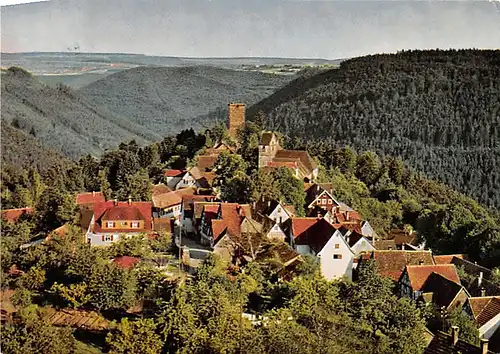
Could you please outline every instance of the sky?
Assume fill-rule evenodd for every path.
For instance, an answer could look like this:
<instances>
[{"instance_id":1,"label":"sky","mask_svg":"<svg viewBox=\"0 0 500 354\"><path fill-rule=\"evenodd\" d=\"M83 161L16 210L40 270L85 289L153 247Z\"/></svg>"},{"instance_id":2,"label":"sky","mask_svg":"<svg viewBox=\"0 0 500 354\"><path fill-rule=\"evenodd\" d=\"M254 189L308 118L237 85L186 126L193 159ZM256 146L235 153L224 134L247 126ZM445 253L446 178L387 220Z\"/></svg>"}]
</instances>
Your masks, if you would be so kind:
<instances>
[{"instance_id":1,"label":"sky","mask_svg":"<svg viewBox=\"0 0 500 354\"><path fill-rule=\"evenodd\" d=\"M483 1L429 1L409 0L383 1L371 0L367 1L229 0L61 0L27 5L2 7L1 46L2 52L63 52L138 53L151 55L193 57L290 57L335 59L376 53L393 52L404 49L500 48L500 3ZM1 5L28 0L0 0Z\"/></svg>"},{"instance_id":2,"label":"sky","mask_svg":"<svg viewBox=\"0 0 500 354\"><path fill-rule=\"evenodd\" d=\"M49 1L47 0L0 0L0 6L5 6L19 4L27 3L45 1Z\"/></svg>"}]
</instances>

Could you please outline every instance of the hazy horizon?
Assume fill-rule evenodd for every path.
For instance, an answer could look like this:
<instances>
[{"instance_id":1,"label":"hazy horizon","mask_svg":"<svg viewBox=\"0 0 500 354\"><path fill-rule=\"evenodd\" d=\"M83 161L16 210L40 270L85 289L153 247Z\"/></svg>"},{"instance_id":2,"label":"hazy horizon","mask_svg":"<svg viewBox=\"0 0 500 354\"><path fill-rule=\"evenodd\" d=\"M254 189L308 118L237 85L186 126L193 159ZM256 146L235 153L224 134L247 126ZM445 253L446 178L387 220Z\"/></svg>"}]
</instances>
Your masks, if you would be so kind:
<instances>
[{"instance_id":1,"label":"hazy horizon","mask_svg":"<svg viewBox=\"0 0 500 354\"><path fill-rule=\"evenodd\" d=\"M254 0L250 2L241 0L143 0L108 0L104 2L93 0L53 0L50 1L2 7L2 53L58 53L72 52L102 54L116 53L185 58L263 58L338 59L378 53L388 53L413 49L456 49L469 48L492 49L500 48L500 3L484 1L359 1L345 0L324 1Z\"/></svg>"}]
</instances>

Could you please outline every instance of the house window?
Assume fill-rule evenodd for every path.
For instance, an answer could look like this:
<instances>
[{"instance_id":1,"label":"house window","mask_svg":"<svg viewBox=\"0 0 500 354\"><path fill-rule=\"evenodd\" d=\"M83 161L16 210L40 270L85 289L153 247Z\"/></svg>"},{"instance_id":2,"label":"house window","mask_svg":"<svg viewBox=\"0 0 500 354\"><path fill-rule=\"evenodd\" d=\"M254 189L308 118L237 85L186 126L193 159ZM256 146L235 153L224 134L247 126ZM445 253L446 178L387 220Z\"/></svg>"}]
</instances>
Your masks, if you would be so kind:
<instances>
[{"instance_id":1,"label":"house window","mask_svg":"<svg viewBox=\"0 0 500 354\"><path fill-rule=\"evenodd\" d=\"M342 255L340 254L334 254L333 257L333 259L342 259Z\"/></svg>"},{"instance_id":2,"label":"house window","mask_svg":"<svg viewBox=\"0 0 500 354\"><path fill-rule=\"evenodd\" d=\"M339 249L340 244L339 246L339 244L335 244L335 249Z\"/></svg>"},{"instance_id":3,"label":"house window","mask_svg":"<svg viewBox=\"0 0 500 354\"><path fill-rule=\"evenodd\" d=\"M322 200L322 204L327 204L327 199L325 198L323 199Z\"/></svg>"},{"instance_id":4,"label":"house window","mask_svg":"<svg viewBox=\"0 0 500 354\"><path fill-rule=\"evenodd\" d=\"M321 200L319 198L317 201L317 204L321 204Z\"/></svg>"},{"instance_id":5,"label":"house window","mask_svg":"<svg viewBox=\"0 0 500 354\"><path fill-rule=\"evenodd\" d=\"M139 228L139 222L135 221L137 222L131 222L131 227L134 228Z\"/></svg>"},{"instance_id":6,"label":"house window","mask_svg":"<svg viewBox=\"0 0 500 354\"><path fill-rule=\"evenodd\" d=\"M106 223L106 227L109 228L113 228L115 224L113 221L109 221L107 222Z\"/></svg>"},{"instance_id":7,"label":"house window","mask_svg":"<svg viewBox=\"0 0 500 354\"><path fill-rule=\"evenodd\" d=\"M121 223L122 226L126 226L127 224L127 222L125 221Z\"/></svg>"},{"instance_id":8,"label":"house window","mask_svg":"<svg viewBox=\"0 0 500 354\"><path fill-rule=\"evenodd\" d=\"M330 198L328 201L328 204L332 204L333 202Z\"/></svg>"},{"instance_id":9,"label":"house window","mask_svg":"<svg viewBox=\"0 0 500 354\"><path fill-rule=\"evenodd\" d=\"M114 235L106 234L104 240L104 241L109 242L113 241L113 236Z\"/></svg>"}]
</instances>

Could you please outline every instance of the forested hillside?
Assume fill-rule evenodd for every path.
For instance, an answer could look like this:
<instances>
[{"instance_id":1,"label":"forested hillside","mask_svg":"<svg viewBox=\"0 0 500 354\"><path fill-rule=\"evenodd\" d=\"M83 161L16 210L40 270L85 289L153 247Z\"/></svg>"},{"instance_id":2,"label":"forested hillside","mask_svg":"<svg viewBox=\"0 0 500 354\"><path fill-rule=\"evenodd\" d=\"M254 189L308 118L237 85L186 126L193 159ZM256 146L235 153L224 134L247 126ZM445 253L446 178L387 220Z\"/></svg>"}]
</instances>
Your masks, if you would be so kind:
<instances>
[{"instance_id":1,"label":"forested hillside","mask_svg":"<svg viewBox=\"0 0 500 354\"><path fill-rule=\"evenodd\" d=\"M15 128L8 124L1 124L1 160L3 166L16 166L25 169L34 168L43 173L53 166L67 161L62 155L51 149L46 148L30 135L23 132Z\"/></svg>"},{"instance_id":2,"label":"forested hillside","mask_svg":"<svg viewBox=\"0 0 500 354\"><path fill-rule=\"evenodd\" d=\"M11 68L2 73L1 93L2 97L1 115L3 124L8 124L27 133L36 138L41 145L55 150L70 158L77 158L85 154L98 155L108 148L115 147L123 140L136 139L140 142L152 141L160 136L150 133L138 125L136 125L98 107L84 98L68 87L62 86L51 88L34 79L30 74L20 68ZM19 153L23 152L19 146Z\"/></svg>"},{"instance_id":3,"label":"forested hillside","mask_svg":"<svg viewBox=\"0 0 500 354\"><path fill-rule=\"evenodd\" d=\"M461 50L457 51L412 51L389 55L376 55L347 60L340 67L311 77L301 77L249 109L249 116L255 119L260 111L265 114L268 128L277 130L294 139L293 145L308 145L313 149L326 154L329 146L349 145L360 151L370 150L402 158L408 165L461 191L490 206L500 207L500 51Z\"/></svg>"},{"instance_id":4,"label":"forested hillside","mask_svg":"<svg viewBox=\"0 0 500 354\"><path fill-rule=\"evenodd\" d=\"M128 118L131 121L163 136L167 134L177 133L184 129L192 128L196 130L212 126L215 115L205 116L212 111L224 112L228 102L235 101L241 101L247 104L253 104L266 97L285 84L291 79L287 76L234 70L203 66L192 67L140 67L120 72L97 81L79 90L80 93L87 97L90 101L108 108L112 112ZM225 112L218 116L225 120ZM195 122L194 117L200 117Z\"/></svg>"}]
</instances>

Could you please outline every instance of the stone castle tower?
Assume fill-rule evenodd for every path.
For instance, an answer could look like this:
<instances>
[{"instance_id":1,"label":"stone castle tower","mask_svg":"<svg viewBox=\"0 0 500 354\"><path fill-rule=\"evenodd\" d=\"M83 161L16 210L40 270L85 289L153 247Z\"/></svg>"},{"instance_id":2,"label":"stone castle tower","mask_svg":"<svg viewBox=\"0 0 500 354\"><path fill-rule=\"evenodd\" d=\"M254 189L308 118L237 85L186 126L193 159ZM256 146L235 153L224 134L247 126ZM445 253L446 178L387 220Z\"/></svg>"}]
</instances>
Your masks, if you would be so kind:
<instances>
[{"instance_id":1,"label":"stone castle tower","mask_svg":"<svg viewBox=\"0 0 500 354\"><path fill-rule=\"evenodd\" d=\"M236 140L237 136L238 128L242 127L245 122L245 104L241 103L232 103L228 105L228 132L230 137Z\"/></svg>"}]
</instances>

